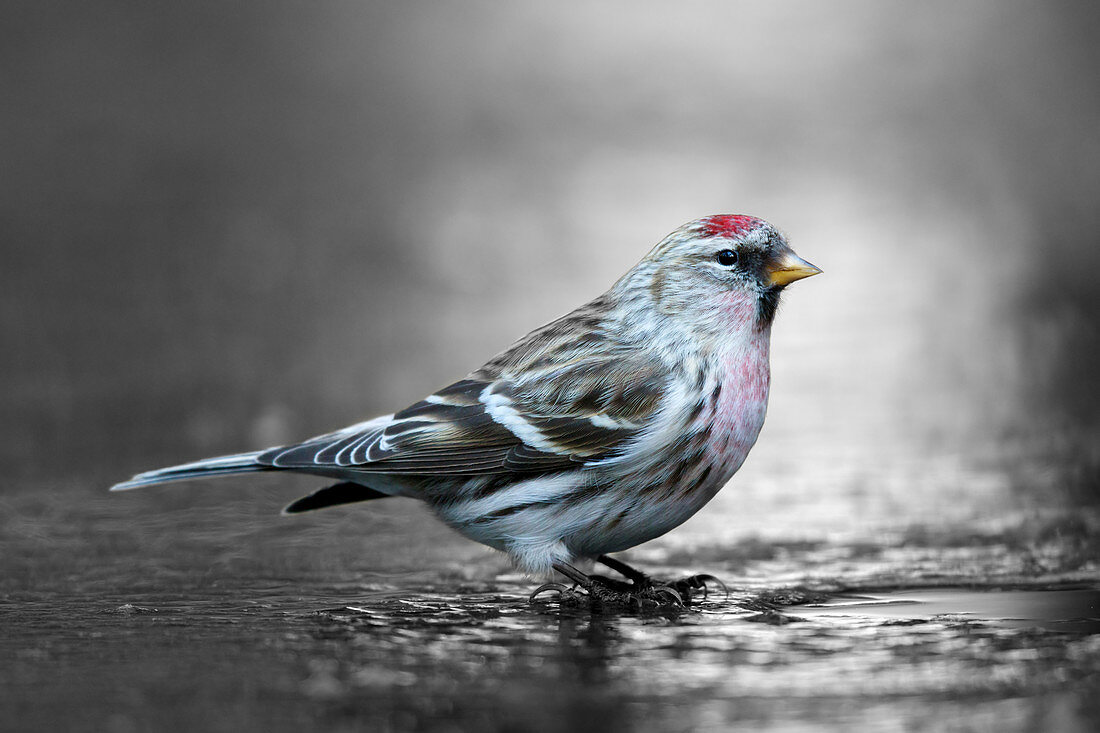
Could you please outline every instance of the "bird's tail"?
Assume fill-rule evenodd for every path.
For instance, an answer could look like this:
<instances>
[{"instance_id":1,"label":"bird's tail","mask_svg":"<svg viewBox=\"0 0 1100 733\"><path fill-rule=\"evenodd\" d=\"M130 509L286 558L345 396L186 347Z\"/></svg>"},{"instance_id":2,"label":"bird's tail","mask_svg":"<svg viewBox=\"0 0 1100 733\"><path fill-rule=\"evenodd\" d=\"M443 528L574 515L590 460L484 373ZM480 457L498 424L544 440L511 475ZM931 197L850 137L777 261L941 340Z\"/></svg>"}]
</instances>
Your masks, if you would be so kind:
<instances>
[{"instance_id":1,"label":"bird's tail","mask_svg":"<svg viewBox=\"0 0 1100 733\"><path fill-rule=\"evenodd\" d=\"M257 459L264 451L255 451L232 455L206 459L190 463L159 469L138 474L129 480L112 486L110 491L119 491L139 488L150 485L182 480L273 470L273 467L259 463Z\"/></svg>"}]
</instances>

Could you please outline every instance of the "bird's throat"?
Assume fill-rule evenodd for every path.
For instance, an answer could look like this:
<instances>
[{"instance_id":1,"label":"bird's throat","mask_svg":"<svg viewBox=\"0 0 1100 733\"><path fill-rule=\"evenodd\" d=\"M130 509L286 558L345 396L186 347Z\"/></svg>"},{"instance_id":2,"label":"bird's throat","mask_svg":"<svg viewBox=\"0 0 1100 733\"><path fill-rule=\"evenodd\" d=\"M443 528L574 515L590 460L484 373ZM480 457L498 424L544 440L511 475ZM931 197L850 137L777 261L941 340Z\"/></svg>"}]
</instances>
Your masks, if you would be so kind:
<instances>
[{"instance_id":1,"label":"bird's throat","mask_svg":"<svg viewBox=\"0 0 1100 733\"><path fill-rule=\"evenodd\" d=\"M761 293L757 300L756 309L756 315L755 319L757 328L762 330L770 327L775 317L778 308L780 297L780 289L776 288L768 288Z\"/></svg>"}]
</instances>

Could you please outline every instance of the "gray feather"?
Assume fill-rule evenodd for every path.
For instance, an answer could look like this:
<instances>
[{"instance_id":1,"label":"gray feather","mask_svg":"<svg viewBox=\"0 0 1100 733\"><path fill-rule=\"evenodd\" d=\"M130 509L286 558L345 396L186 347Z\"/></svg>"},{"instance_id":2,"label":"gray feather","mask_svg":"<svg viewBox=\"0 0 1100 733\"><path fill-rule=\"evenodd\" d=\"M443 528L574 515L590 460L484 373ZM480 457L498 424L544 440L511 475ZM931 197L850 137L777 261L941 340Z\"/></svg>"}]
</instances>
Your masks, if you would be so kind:
<instances>
[{"instance_id":1,"label":"gray feather","mask_svg":"<svg viewBox=\"0 0 1100 733\"><path fill-rule=\"evenodd\" d=\"M129 490L151 485L190 479L195 479L272 470L271 467L257 462L258 457L263 451L250 452L201 460L196 462L159 469L138 474L129 480L112 486L111 491Z\"/></svg>"}]
</instances>

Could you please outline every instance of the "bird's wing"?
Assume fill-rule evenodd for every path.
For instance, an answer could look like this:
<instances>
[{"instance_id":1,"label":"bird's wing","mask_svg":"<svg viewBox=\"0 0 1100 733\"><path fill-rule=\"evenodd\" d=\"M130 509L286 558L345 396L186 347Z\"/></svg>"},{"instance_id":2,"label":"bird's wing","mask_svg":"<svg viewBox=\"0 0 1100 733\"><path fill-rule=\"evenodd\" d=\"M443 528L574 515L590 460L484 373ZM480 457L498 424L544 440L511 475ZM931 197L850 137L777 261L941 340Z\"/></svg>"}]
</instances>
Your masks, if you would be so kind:
<instances>
[{"instance_id":1,"label":"bird's wing","mask_svg":"<svg viewBox=\"0 0 1100 733\"><path fill-rule=\"evenodd\" d=\"M343 468L372 473L426 475L459 475L551 472L619 455L659 409L669 375L667 370L636 352L598 355L576 351L535 368L502 371L490 365L397 413L385 422L374 421L294 446L269 450L258 458L261 463L281 468Z\"/></svg>"}]
</instances>

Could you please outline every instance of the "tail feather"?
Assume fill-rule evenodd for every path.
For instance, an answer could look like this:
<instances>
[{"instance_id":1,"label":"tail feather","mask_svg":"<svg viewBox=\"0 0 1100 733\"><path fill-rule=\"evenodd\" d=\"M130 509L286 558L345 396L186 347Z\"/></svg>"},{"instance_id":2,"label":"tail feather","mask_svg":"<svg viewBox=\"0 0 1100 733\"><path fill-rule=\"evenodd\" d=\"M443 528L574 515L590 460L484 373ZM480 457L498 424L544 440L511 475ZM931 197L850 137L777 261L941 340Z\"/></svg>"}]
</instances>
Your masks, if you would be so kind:
<instances>
[{"instance_id":1,"label":"tail feather","mask_svg":"<svg viewBox=\"0 0 1100 733\"><path fill-rule=\"evenodd\" d=\"M129 480L112 486L110 491L120 491L140 488L145 486L187 479L194 479L244 473L274 470L272 466L259 463L257 459L264 451L256 451L245 453L206 459L190 463L140 473Z\"/></svg>"}]
</instances>

